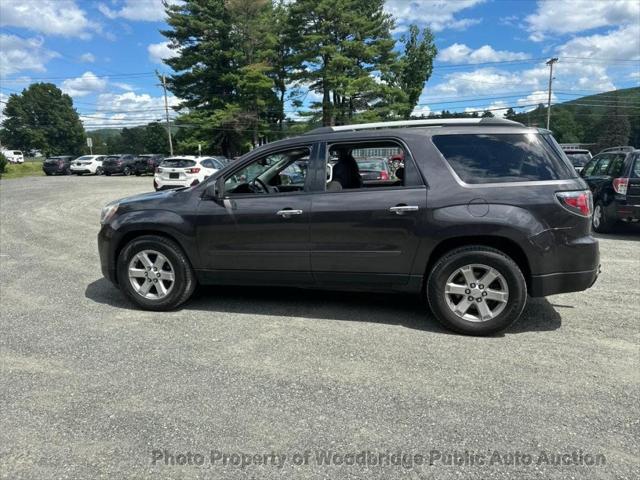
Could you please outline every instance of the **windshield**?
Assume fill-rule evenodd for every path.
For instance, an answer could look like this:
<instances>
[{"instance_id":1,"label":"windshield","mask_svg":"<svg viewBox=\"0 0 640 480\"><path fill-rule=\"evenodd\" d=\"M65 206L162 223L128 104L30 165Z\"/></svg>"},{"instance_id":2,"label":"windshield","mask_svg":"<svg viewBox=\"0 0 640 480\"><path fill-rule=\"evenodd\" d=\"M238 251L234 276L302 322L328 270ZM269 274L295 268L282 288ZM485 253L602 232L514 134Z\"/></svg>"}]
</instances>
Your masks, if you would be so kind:
<instances>
[{"instance_id":1,"label":"windshield","mask_svg":"<svg viewBox=\"0 0 640 480\"><path fill-rule=\"evenodd\" d=\"M167 159L162 162L160 166L162 167L175 168L184 168L196 166L196 162L192 160L186 159L175 158L173 159Z\"/></svg>"},{"instance_id":2,"label":"windshield","mask_svg":"<svg viewBox=\"0 0 640 480\"><path fill-rule=\"evenodd\" d=\"M91 156L82 156L76 159L79 161L82 161L91 160L94 158Z\"/></svg>"}]
</instances>

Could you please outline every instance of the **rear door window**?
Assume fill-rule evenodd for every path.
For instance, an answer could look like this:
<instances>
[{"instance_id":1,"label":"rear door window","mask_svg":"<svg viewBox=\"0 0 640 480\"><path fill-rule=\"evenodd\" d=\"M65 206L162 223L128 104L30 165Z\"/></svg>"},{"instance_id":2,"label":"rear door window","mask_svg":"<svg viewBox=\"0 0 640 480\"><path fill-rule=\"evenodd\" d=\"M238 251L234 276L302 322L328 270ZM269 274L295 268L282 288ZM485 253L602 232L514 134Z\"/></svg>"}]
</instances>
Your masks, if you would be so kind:
<instances>
[{"instance_id":1,"label":"rear door window","mask_svg":"<svg viewBox=\"0 0 640 480\"><path fill-rule=\"evenodd\" d=\"M626 155L624 154L616 154L613 155L607 171L607 175L614 177L622 176Z\"/></svg>"},{"instance_id":2,"label":"rear door window","mask_svg":"<svg viewBox=\"0 0 640 480\"><path fill-rule=\"evenodd\" d=\"M568 164L541 135L533 133L524 134L483 134L437 135L432 138L433 142L456 173L465 183L476 184L533 181L560 180L574 178L576 174Z\"/></svg>"}]
</instances>

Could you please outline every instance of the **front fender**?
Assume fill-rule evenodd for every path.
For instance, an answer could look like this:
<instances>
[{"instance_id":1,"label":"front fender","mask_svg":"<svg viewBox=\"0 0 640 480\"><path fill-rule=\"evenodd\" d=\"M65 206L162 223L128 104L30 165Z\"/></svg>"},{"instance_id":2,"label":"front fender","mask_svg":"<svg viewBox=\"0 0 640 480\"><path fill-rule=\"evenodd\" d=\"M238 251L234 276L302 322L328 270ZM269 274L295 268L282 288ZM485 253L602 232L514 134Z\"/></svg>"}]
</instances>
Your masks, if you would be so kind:
<instances>
[{"instance_id":1,"label":"front fender","mask_svg":"<svg viewBox=\"0 0 640 480\"><path fill-rule=\"evenodd\" d=\"M111 223L113 256L115 261L118 253L125 243L137 236L147 234L165 235L177 242L189 259L192 265L198 265L197 248L195 241L195 226L186 216L167 210L139 210L126 212L116 216Z\"/></svg>"}]
</instances>

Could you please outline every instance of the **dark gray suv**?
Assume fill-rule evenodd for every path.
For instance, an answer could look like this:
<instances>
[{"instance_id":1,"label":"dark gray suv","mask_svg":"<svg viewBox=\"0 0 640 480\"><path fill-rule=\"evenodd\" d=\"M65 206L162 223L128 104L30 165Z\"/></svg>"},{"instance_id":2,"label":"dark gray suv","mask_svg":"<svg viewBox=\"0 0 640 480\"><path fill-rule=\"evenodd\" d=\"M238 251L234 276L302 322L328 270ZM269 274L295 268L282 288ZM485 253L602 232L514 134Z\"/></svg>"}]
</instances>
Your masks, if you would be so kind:
<instances>
[{"instance_id":1,"label":"dark gray suv","mask_svg":"<svg viewBox=\"0 0 640 480\"><path fill-rule=\"evenodd\" d=\"M444 325L459 332L480 335L503 330L520 316L528 297L584 290L594 284L599 271L598 245L591 232L592 195L549 132L498 119L455 119L395 122L320 128L302 136L276 142L256 149L194 187L142 195L113 202L103 208L98 242L103 273L140 307L152 310L171 310L188 299L197 284L270 285L345 290L424 292L433 313ZM399 158L405 159L386 182L364 183L358 165L371 158Z\"/></svg>"}]
</instances>

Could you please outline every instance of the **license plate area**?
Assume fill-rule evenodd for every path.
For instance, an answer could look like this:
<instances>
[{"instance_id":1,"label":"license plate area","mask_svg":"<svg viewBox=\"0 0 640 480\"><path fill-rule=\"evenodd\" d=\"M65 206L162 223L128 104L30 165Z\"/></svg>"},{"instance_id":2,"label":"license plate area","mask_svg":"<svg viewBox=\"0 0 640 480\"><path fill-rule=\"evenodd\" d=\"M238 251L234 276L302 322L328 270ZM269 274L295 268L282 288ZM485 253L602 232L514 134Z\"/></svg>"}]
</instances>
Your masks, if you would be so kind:
<instances>
[{"instance_id":1,"label":"license plate area","mask_svg":"<svg viewBox=\"0 0 640 480\"><path fill-rule=\"evenodd\" d=\"M169 178L172 179L178 179L179 177L179 173L170 173Z\"/></svg>"}]
</instances>

